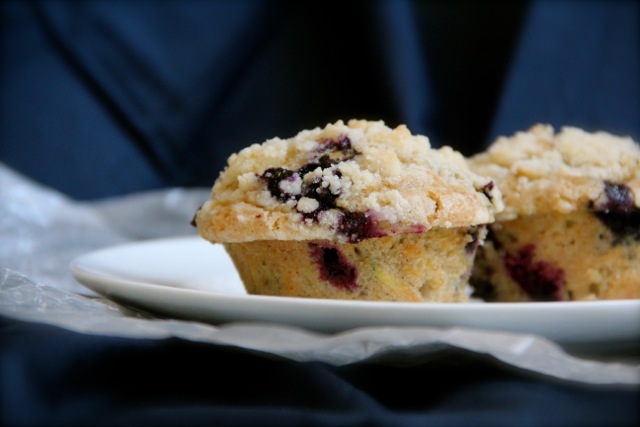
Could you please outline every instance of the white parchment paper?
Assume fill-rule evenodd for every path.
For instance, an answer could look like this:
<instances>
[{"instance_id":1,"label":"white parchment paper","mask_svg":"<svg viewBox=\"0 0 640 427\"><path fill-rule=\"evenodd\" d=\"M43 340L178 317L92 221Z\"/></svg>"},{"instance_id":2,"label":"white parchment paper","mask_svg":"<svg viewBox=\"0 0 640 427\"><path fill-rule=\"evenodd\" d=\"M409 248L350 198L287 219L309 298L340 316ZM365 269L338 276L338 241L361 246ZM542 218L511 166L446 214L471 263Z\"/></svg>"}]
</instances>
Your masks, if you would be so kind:
<instances>
[{"instance_id":1,"label":"white parchment paper","mask_svg":"<svg viewBox=\"0 0 640 427\"><path fill-rule=\"evenodd\" d=\"M359 328L336 334L320 334L298 328L256 323L234 323L215 325L180 320L160 319L134 312L96 295L73 279L68 269L69 262L81 254L110 245L144 239L197 234L189 223L195 211L208 197L209 189L169 189L86 203L79 203L25 178L0 163L0 315L27 321L46 323L83 333L125 337L158 339L174 337L201 342L237 346L299 361L319 361L338 365L365 362L407 364L427 363L447 351L462 351L490 358L508 368L558 381L605 386L640 387L640 358L638 354L608 355L606 360L572 356L554 343L537 336L460 328L393 327Z\"/></svg>"}]
</instances>

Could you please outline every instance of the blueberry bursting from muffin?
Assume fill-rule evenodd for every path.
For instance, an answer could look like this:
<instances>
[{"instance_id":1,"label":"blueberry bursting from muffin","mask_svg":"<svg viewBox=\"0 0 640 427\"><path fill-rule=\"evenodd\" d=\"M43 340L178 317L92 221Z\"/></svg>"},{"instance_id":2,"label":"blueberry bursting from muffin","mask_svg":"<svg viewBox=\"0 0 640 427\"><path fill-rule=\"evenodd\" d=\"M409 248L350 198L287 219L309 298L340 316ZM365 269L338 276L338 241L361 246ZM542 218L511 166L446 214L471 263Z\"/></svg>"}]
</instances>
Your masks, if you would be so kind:
<instances>
[{"instance_id":1,"label":"blueberry bursting from muffin","mask_svg":"<svg viewBox=\"0 0 640 427\"><path fill-rule=\"evenodd\" d=\"M365 212L351 212L337 206L336 201L340 194L340 190L334 192L328 187L323 187L321 177L315 177L309 181L304 180L305 175L319 168L323 169L329 169L334 165L351 159L361 153L352 148L350 140L345 134L336 139L323 139L319 141L320 145L317 156L295 171L279 167L268 168L260 177L265 183L272 197L284 203L291 200L297 201L304 197L315 200L318 204L315 209L309 212L300 212L305 218L317 223L320 214L329 210L338 210L342 213L337 231L346 237L349 243L356 243L368 238L385 236L382 232L376 228L375 222L371 216ZM319 245L315 243L308 243L311 258L317 263L322 278L338 288L353 289L357 287L356 280L358 275L357 268L348 261L337 248L331 245ZM336 169L331 169L331 173L340 178L341 172Z\"/></svg>"},{"instance_id":2,"label":"blueberry bursting from muffin","mask_svg":"<svg viewBox=\"0 0 640 427\"><path fill-rule=\"evenodd\" d=\"M260 177L266 184L272 196L284 203L290 200L298 201L303 197L315 200L318 206L311 211L300 212L304 218L317 222L320 214L329 210L337 210L341 212L341 217L338 227L338 232L346 237L348 242L355 243L368 238L385 236L377 227L371 215L365 212L351 212L336 206L336 200L340 195L340 190L333 191L328 187L323 187L321 177L315 177L309 181L304 180L305 175L319 168L328 169L337 177L341 177L341 172L336 169L331 169L333 165L349 160L360 154L352 146L350 140L345 134L336 139L324 139L319 141L320 145L317 156L312 160L295 171L279 167L267 169ZM287 190L290 188L296 189L293 191Z\"/></svg>"},{"instance_id":3,"label":"blueberry bursting from muffin","mask_svg":"<svg viewBox=\"0 0 640 427\"><path fill-rule=\"evenodd\" d=\"M503 252L502 261L505 269L510 277L528 296L533 301L559 301L564 299L566 277L564 269L542 260L535 261L536 245L530 242L521 247L514 253ZM632 191L626 184L604 181L604 196L589 203L589 210L613 235L611 246L629 244L640 241L640 209L636 206ZM493 300L493 285L487 282L483 283L477 282L476 286L475 295L488 300ZM503 246L494 233L490 231L487 237L498 251Z\"/></svg>"},{"instance_id":4,"label":"blueberry bursting from muffin","mask_svg":"<svg viewBox=\"0 0 640 427\"><path fill-rule=\"evenodd\" d=\"M622 244L626 239L640 241L640 208L637 207L632 193L629 187L624 184L615 183L604 181L604 191L605 197L597 202L592 202L590 207L596 217L613 233L614 237L613 244Z\"/></svg>"}]
</instances>

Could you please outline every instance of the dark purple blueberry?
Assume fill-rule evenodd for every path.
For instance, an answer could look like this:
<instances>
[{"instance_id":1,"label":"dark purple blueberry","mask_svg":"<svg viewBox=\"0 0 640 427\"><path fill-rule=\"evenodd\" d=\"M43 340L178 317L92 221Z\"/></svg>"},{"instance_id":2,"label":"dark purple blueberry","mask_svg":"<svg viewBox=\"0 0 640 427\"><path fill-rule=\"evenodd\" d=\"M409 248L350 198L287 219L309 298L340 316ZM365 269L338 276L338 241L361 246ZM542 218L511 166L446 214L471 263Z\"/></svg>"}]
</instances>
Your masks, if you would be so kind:
<instances>
[{"instance_id":1,"label":"dark purple blueberry","mask_svg":"<svg viewBox=\"0 0 640 427\"><path fill-rule=\"evenodd\" d=\"M504 265L509 275L533 301L558 301L564 299L561 294L565 284L565 274L563 270L555 267L549 263L544 261L534 261L535 245L530 244L521 248L514 254L506 253L503 260Z\"/></svg>"},{"instance_id":2,"label":"dark purple blueberry","mask_svg":"<svg viewBox=\"0 0 640 427\"><path fill-rule=\"evenodd\" d=\"M485 228L484 224L479 226L471 227L468 231L468 233L471 237L472 240L468 242L465 246L465 252L469 255L474 255L480 243L479 238L480 232Z\"/></svg>"},{"instance_id":3,"label":"dark purple blueberry","mask_svg":"<svg viewBox=\"0 0 640 427\"><path fill-rule=\"evenodd\" d=\"M302 178L308 173L313 171L318 168L325 169L329 168L342 160L338 158L332 159L329 154L323 154L319 156L298 169L298 172Z\"/></svg>"},{"instance_id":4,"label":"dark purple blueberry","mask_svg":"<svg viewBox=\"0 0 640 427\"><path fill-rule=\"evenodd\" d=\"M299 176L303 177L308 173L313 171L319 167L321 167L319 163L315 160L313 161L308 163L304 165L300 168L298 170Z\"/></svg>"},{"instance_id":5,"label":"dark purple blueberry","mask_svg":"<svg viewBox=\"0 0 640 427\"><path fill-rule=\"evenodd\" d=\"M324 151L330 150L333 151L343 151L352 150L352 147L350 139L347 135L341 134L339 137L334 139L330 138L324 138L317 141L322 145L321 150Z\"/></svg>"},{"instance_id":6,"label":"dark purple blueberry","mask_svg":"<svg viewBox=\"0 0 640 427\"><path fill-rule=\"evenodd\" d=\"M319 210L326 210L330 209L335 208L336 204L336 200L339 194L335 194L327 187L322 187L322 179L316 178L311 182L303 186L302 193L304 197L315 199L319 204Z\"/></svg>"},{"instance_id":7,"label":"dark purple blueberry","mask_svg":"<svg viewBox=\"0 0 640 427\"><path fill-rule=\"evenodd\" d=\"M335 139L321 139L318 141L320 145L319 151L323 153L319 158L319 162L328 166L321 166L324 168L328 167L334 164L351 159L360 153L353 149L349 138L344 134Z\"/></svg>"},{"instance_id":8,"label":"dark purple blueberry","mask_svg":"<svg viewBox=\"0 0 640 427\"><path fill-rule=\"evenodd\" d=\"M608 212L612 211L624 213L629 212L635 205L632 192L628 186L624 184L618 184L605 181L604 184L604 189L606 197L606 201L603 203L596 206L597 210Z\"/></svg>"},{"instance_id":9,"label":"dark purple blueberry","mask_svg":"<svg viewBox=\"0 0 640 427\"><path fill-rule=\"evenodd\" d=\"M317 163L322 169L326 169L339 162L341 160L338 158L332 159L330 155L328 154L323 154L317 159Z\"/></svg>"},{"instance_id":10,"label":"dark purple blueberry","mask_svg":"<svg viewBox=\"0 0 640 427\"><path fill-rule=\"evenodd\" d=\"M271 195L279 200L284 202L294 197L280 188L280 184L281 182L294 177L295 172L284 168L269 168L259 177L265 181L269 190Z\"/></svg>"},{"instance_id":11,"label":"dark purple blueberry","mask_svg":"<svg viewBox=\"0 0 640 427\"><path fill-rule=\"evenodd\" d=\"M625 239L640 240L640 210L635 204L633 194L628 186L624 184L618 184L604 181L605 200L592 204L592 208L596 217L614 234L613 244L621 244Z\"/></svg>"},{"instance_id":12,"label":"dark purple blueberry","mask_svg":"<svg viewBox=\"0 0 640 427\"><path fill-rule=\"evenodd\" d=\"M306 212L302 213L305 218L317 221L320 214L333 209L339 210L343 215L338 226L337 232L347 237L348 241L354 243L368 238L386 235L377 229L375 222L366 213L358 212L349 212L337 206L336 201L341 192L333 192L327 187L323 187L321 177L316 177L311 180L304 180L305 175L319 168L325 170L329 169L334 176L341 177L340 171L329 168L338 163L352 158L359 154L352 146L349 138L345 134L333 139L322 139L318 141L320 145L317 156L295 171L282 168L269 168L259 177L265 182L270 193L273 197L283 202L291 200L298 200L302 197L312 198L318 202L318 208L313 212ZM280 184L286 180L296 178L303 179L300 194L293 195L283 191Z\"/></svg>"},{"instance_id":13,"label":"dark purple blueberry","mask_svg":"<svg viewBox=\"0 0 640 427\"><path fill-rule=\"evenodd\" d=\"M376 223L370 215L360 212L345 212L338 227L338 232L347 237L348 241L351 243L356 243L368 238L381 237L385 235L384 233L379 230Z\"/></svg>"},{"instance_id":14,"label":"dark purple blueberry","mask_svg":"<svg viewBox=\"0 0 640 427\"><path fill-rule=\"evenodd\" d=\"M494 181L489 181L487 184L482 187L482 193L490 200L492 200L492 198L491 194L495 187L495 185Z\"/></svg>"},{"instance_id":15,"label":"dark purple blueberry","mask_svg":"<svg viewBox=\"0 0 640 427\"><path fill-rule=\"evenodd\" d=\"M350 151L346 152L326 152L304 165L297 172L302 176L309 172L313 171L317 168L326 169L336 164L344 161L349 160L354 157L357 153L354 151Z\"/></svg>"},{"instance_id":16,"label":"dark purple blueberry","mask_svg":"<svg viewBox=\"0 0 640 427\"><path fill-rule=\"evenodd\" d=\"M347 290L354 291L359 288L356 282L358 274L357 268L335 247L311 243L308 245L311 258L317 263L320 274L320 278L328 282L335 287Z\"/></svg>"}]
</instances>

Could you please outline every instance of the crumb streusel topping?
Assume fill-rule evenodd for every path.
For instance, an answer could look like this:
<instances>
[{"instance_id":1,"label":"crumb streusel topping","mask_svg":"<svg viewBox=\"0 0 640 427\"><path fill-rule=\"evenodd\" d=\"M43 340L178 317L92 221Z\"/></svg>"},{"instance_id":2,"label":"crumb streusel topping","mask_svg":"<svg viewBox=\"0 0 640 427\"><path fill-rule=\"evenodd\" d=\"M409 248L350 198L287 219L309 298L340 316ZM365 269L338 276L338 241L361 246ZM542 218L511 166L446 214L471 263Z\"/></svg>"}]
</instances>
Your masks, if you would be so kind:
<instances>
[{"instance_id":1,"label":"crumb streusel topping","mask_svg":"<svg viewBox=\"0 0 640 427\"><path fill-rule=\"evenodd\" d=\"M507 220L522 216L555 212L563 213L596 208L606 202L612 187L625 189L636 206L640 208L640 147L630 138L616 136L603 132L590 133L574 127L565 127L557 134L550 125L537 124L526 132L519 132L510 137L499 137L486 151L471 158L468 162L471 169L479 174L493 177L502 193L505 209L497 215L497 220Z\"/></svg>"},{"instance_id":2,"label":"crumb streusel topping","mask_svg":"<svg viewBox=\"0 0 640 427\"><path fill-rule=\"evenodd\" d=\"M341 121L319 128L303 131L288 139L275 138L250 146L231 156L226 167L214 184L210 200L198 211L195 221L201 235L212 242L236 242L258 240L302 240L325 239L346 242L357 242L367 238L403 233L422 232L435 227L442 228L465 227L493 222L495 213L502 209L501 194L490 178L471 172L461 154L448 147L433 149L427 137L412 134L404 124L392 129L380 121L351 120L346 124Z\"/></svg>"}]
</instances>

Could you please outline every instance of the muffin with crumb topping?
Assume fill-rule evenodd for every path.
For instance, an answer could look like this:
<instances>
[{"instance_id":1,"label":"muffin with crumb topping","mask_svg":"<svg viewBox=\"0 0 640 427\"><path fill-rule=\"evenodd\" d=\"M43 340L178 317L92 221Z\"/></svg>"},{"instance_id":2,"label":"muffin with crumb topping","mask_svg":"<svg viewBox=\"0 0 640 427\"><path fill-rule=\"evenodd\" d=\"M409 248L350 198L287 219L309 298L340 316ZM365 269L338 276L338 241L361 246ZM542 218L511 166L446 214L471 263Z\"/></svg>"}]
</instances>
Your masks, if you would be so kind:
<instances>
[{"instance_id":1,"label":"muffin with crumb topping","mask_svg":"<svg viewBox=\"0 0 640 427\"><path fill-rule=\"evenodd\" d=\"M249 294L360 300L411 301L467 301L466 287L477 248L484 241L486 226L502 206L500 193L490 179L472 173L461 154L448 147L433 149L425 136L412 135L405 125L392 129L379 121L350 120L347 124L341 121L319 128L303 131L288 139L275 138L246 148L230 157L227 165L214 184L210 200L199 209L194 219L200 235L211 242L222 244L234 262Z\"/></svg>"},{"instance_id":2,"label":"muffin with crumb topping","mask_svg":"<svg viewBox=\"0 0 640 427\"><path fill-rule=\"evenodd\" d=\"M633 140L602 132L590 133L574 127L565 127L558 133L549 125L536 125L526 132L519 132L512 136L499 138L484 152L469 159L468 164L474 172L492 177L502 193L505 207L490 227L486 243L478 254L471 282L477 294L489 301L553 301L627 299L640 298L640 147Z\"/></svg>"}]
</instances>

